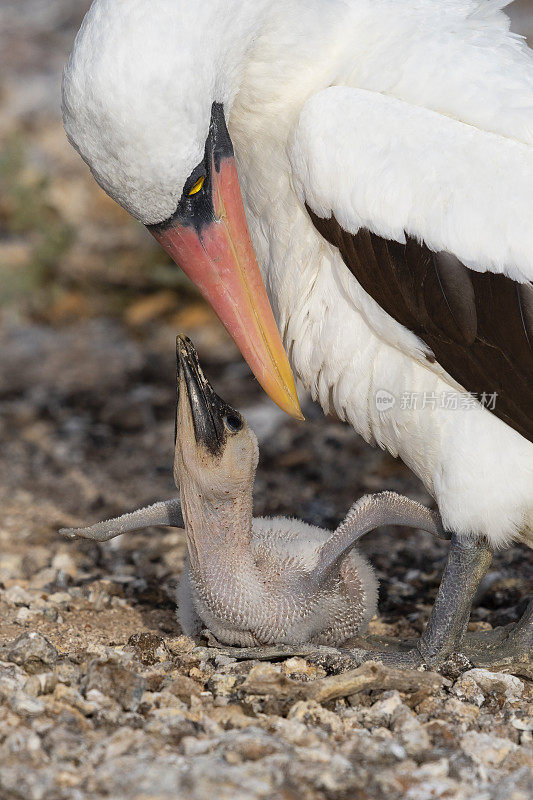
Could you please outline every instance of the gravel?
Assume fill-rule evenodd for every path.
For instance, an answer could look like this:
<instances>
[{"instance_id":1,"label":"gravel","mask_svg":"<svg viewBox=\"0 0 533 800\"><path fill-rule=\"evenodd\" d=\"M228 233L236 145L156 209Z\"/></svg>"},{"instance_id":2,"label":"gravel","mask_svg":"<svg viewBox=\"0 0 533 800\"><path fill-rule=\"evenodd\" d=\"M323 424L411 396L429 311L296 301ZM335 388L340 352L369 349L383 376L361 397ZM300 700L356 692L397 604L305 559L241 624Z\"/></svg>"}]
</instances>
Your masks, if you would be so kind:
<instances>
[{"instance_id":1,"label":"gravel","mask_svg":"<svg viewBox=\"0 0 533 800\"><path fill-rule=\"evenodd\" d=\"M528 666L512 673L494 673L455 659L438 672L394 671L372 663L361 666L347 653L324 648L270 649L259 653L213 647L210 638L194 641L182 635L175 614L175 589L186 549L183 531L150 529L103 544L62 541L55 532L60 526L87 523L172 495L173 352L161 335L157 348L151 338L136 337L118 320L103 318L60 326L24 325L25 354L0 391L2 418L0 560L0 800L171 799L297 798L454 798L526 800L533 791L533 686ZM306 426L278 415L264 440L256 490L256 513L291 513L318 524L334 525L357 495L386 486L430 502L413 475L387 455L365 446L346 428L325 418L306 400ZM420 532L380 530L363 542L381 580L380 615L370 623L374 633L413 637L424 628L447 546ZM484 628L519 617L531 582L531 553L517 547L496 555L487 583L480 592L471 627ZM207 370L223 397L258 414L270 406L221 338L217 350L200 350ZM57 373L80 341L84 347L84 391ZM1 327L0 370L21 352L16 326ZM102 340L106 340L113 369L100 370ZM144 410L128 420L132 399L141 396ZM109 419L109 399L116 405L116 415ZM31 377L39 372L38 392Z\"/></svg>"},{"instance_id":2,"label":"gravel","mask_svg":"<svg viewBox=\"0 0 533 800\"><path fill-rule=\"evenodd\" d=\"M10 645L0 664L0 797L5 798L174 798L209 799L215 791L220 798L333 798L356 797L427 798L432 797L529 799L533 777L532 721L533 689L530 683L512 676L473 669L454 681L440 678L440 687L420 700L414 686L403 692L401 673L370 663L358 668L359 692L348 694L355 678L345 682L345 692L333 700L298 699L318 683L339 682L339 677L301 657L288 658L274 664L221 657L218 652L183 636L161 638L158 647L149 633L143 649L136 634L129 644L70 651L66 641L52 670L43 661L40 673L35 673L35 636L26 633ZM390 682L398 679L400 690L369 686L376 671ZM55 653L53 644L40 635L38 652ZM28 661L18 666L25 647Z\"/></svg>"}]
</instances>

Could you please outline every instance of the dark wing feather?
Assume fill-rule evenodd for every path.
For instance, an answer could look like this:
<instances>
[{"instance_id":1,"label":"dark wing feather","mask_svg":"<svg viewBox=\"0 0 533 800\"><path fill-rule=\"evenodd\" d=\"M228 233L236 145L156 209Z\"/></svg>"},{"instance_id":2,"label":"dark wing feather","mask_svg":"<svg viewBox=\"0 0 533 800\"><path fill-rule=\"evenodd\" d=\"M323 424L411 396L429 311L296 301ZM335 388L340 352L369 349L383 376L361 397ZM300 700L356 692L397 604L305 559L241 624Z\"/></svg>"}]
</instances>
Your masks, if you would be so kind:
<instances>
[{"instance_id":1,"label":"dark wing feather","mask_svg":"<svg viewBox=\"0 0 533 800\"><path fill-rule=\"evenodd\" d=\"M339 249L345 263L360 284L390 316L418 335L428 347L427 360L435 360L466 390L478 396L498 394L494 413L526 438L533 442L533 287L532 283L520 284L501 274L471 270L451 253L434 251L408 236L405 244L387 240L362 228L355 236L345 231L334 218L322 219L307 206L308 213L320 234Z\"/></svg>"}]
</instances>

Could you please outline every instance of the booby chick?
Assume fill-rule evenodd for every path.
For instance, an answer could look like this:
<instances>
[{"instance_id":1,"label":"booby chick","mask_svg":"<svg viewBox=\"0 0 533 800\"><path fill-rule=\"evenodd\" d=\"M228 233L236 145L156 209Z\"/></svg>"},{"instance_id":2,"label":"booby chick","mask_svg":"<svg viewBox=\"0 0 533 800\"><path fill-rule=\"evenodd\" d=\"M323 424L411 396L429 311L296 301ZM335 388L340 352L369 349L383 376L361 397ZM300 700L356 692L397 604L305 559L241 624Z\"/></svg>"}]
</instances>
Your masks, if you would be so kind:
<instances>
[{"instance_id":1,"label":"booby chick","mask_svg":"<svg viewBox=\"0 0 533 800\"><path fill-rule=\"evenodd\" d=\"M71 539L79 537L105 541L127 531L153 525L185 526L189 556L178 589L178 617L185 634L196 635L206 626L221 643L238 646L314 643L340 646L364 632L377 607L377 580L368 559L354 548L356 541L365 533L382 524L409 525L442 535L440 517L420 504L391 492L362 497L350 510L343 523L333 532L291 518L252 518L252 492L258 460L258 441L241 414L218 397L205 377L192 344L184 335L177 338L177 399L174 477L181 496L85 529L64 529L60 532Z\"/></svg>"}]
</instances>

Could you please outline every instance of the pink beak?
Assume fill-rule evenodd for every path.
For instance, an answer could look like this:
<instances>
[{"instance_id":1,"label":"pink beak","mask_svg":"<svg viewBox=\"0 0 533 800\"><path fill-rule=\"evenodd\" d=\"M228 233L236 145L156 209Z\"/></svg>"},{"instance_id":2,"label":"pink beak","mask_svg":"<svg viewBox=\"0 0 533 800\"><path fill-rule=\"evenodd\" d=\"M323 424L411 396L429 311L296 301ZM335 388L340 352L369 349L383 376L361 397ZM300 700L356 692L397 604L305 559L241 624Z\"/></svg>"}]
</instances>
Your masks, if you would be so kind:
<instances>
[{"instance_id":1,"label":"pink beak","mask_svg":"<svg viewBox=\"0 0 533 800\"><path fill-rule=\"evenodd\" d=\"M262 387L277 405L295 418L303 419L290 366L279 334L253 249L244 210L235 161L232 155L227 154L221 157L216 166L212 155L210 192L214 218L199 225L173 219L167 226L151 228L151 232L181 269L188 275L214 310L236 343Z\"/></svg>"}]
</instances>

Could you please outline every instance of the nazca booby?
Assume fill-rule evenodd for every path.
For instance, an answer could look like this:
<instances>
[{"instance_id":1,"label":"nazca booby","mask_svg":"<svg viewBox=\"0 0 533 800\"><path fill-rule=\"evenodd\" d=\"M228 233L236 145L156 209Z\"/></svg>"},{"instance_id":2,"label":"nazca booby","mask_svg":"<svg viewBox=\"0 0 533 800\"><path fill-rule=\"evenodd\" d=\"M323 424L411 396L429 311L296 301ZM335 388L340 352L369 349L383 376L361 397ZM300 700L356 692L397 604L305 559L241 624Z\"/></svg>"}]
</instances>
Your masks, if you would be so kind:
<instances>
[{"instance_id":1,"label":"nazca booby","mask_svg":"<svg viewBox=\"0 0 533 800\"><path fill-rule=\"evenodd\" d=\"M344 645L365 631L377 605L377 580L366 557L354 549L358 538L382 524L417 526L439 537L445 536L439 516L415 501L389 491L358 499L334 533L291 518L252 518L253 486L258 460L258 441L243 417L215 393L199 365L197 353L189 339L181 334L176 341L177 373L176 432L174 454L174 478L181 496L83 529L61 529L65 538L87 538L103 542L129 531L152 525L180 526L186 529L188 555L178 590L178 616L184 633L197 636L205 626L223 644L245 647L273 644L303 644Z\"/></svg>"},{"instance_id":2,"label":"nazca booby","mask_svg":"<svg viewBox=\"0 0 533 800\"><path fill-rule=\"evenodd\" d=\"M417 648L425 663L437 663L461 647L475 590L490 562L492 549L517 541L533 543L533 53L510 31L503 0L197 0L95 0L78 34L63 80L63 116L67 135L104 189L146 226L197 285L234 338L260 382L278 404L297 416L299 411L290 372L277 337L248 236L248 226L270 302L294 371L324 408L350 423L365 439L401 457L435 497L446 529L453 532L446 569L428 626ZM515 631L485 637L496 658L529 652L533 638L533 603Z\"/></svg>"}]
</instances>

